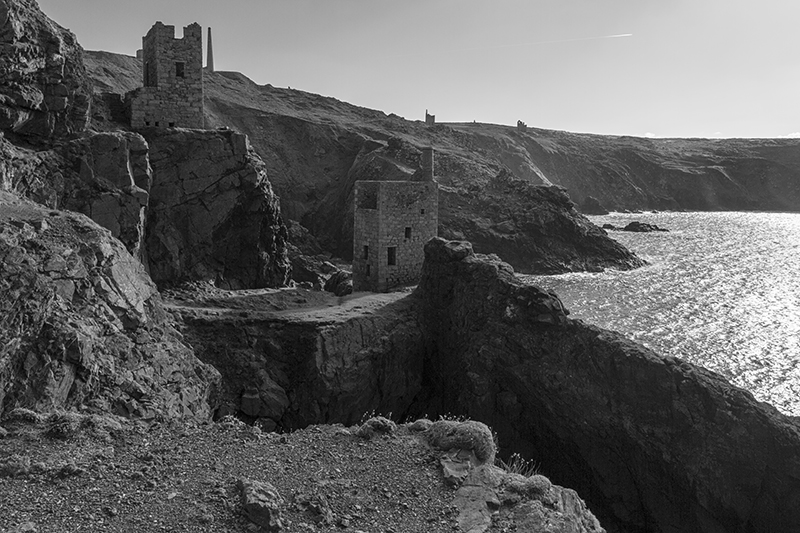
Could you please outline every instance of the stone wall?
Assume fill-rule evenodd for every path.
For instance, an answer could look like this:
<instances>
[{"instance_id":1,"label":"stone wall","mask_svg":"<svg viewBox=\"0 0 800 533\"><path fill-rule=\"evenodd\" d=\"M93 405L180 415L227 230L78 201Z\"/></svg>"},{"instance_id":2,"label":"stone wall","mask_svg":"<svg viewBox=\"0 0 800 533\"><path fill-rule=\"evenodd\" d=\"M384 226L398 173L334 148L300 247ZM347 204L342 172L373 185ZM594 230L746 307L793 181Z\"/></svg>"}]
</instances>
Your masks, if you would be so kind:
<instances>
[{"instance_id":1,"label":"stone wall","mask_svg":"<svg viewBox=\"0 0 800 533\"><path fill-rule=\"evenodd\" d=\"M202 32L200 25L195 23L184 28L184 37L176 40L174 27L157 22L143 39L143 87L129 93L127 97L132 128L157 127L173 127L204 128L203 111Z\"/></svg>"},{"instance_id":2,"label":"stone wall","mask_svg":"<svg viewBox=\"0 0 800 533\"><path fill-rule=\"evenodd\" d=\"M435 182L390 181L380 182L359 180L356 184L355 195L354 243L353 275L354 290L385 291L392 287L416 282L420 274L424 257L423 247L428 240L437 235L438 219L438 188Z\"/></svg>"}]
</instances>

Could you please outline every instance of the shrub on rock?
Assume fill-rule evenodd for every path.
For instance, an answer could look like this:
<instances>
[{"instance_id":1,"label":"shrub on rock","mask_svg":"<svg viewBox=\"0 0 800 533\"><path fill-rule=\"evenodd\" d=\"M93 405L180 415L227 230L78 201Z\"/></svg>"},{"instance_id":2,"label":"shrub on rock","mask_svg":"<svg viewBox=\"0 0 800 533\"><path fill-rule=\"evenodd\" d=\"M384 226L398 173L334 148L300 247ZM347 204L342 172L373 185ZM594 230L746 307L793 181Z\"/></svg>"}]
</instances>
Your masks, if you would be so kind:
<instances>
[{"instance_id":1,"label":"shrub on rock","mask_svg":"<svg viewBox=\"0 0 800 533\"><path fill-rule=\"evenodd\" d=\"M426 436L429 444L437 448L445 450L455 449L472 450L479 461L485 463L493 464L496 453L496 448L491 430L483 423L470 420L463 421L445 420L440 420L433 423L429 429Z\"/></svg>"}]
</instances>

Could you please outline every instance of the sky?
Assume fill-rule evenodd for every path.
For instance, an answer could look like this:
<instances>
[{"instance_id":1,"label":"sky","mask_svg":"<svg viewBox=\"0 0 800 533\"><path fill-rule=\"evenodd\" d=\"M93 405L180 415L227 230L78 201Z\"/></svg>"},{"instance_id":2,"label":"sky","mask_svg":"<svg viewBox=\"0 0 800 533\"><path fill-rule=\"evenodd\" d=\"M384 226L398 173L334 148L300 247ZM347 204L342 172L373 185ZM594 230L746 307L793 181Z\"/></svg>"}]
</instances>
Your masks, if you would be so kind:
<instances>
[{"instance_id":1,"label":"sky","mask_svg":"<svg viewBox=\"0 0 800 533\"><path fill-rule=\"evenodd\" d=\"M83 48L134 55L144 35L156 20L175 26L179 38L183 27L193 22L212 27L215 69L241 72L258 83L300 89L415 120L423 120L426 108L440 122L482 122L514 125L520 119L532 127L591 133L659 137L800 137L800 30L800 2L793 0L482 0L81 0L38 0L41 9L59 24L75 32Z\"/></svg>"}]
</instances>

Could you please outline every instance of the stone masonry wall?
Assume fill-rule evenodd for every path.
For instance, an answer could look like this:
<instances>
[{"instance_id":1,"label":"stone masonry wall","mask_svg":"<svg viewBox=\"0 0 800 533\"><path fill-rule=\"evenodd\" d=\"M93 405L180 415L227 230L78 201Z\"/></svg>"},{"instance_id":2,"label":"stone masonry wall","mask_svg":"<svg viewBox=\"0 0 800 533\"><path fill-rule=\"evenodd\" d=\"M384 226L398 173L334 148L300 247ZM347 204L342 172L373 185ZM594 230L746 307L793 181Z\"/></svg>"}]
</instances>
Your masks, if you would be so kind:
<instances>
[{"instance_id":1,"label":"stone masonry wall","mask_svg":"<svg viewBox=\"0 0 800 533\"><path fill-rule=\"evenodd\" d=\"M385 291L393 287L418 281L424 257L424 244L437 235L438 221L438 190L436 182L387 181L383 182L356 181L355 202L353 277L355 290ZM394 248L394 265L389 264L389 248ZM375 208L364 206L371 204L376 190ZM370 248L365 254L365 246Z\"/></svg>"},{"instance_id":2,"label":"stone masonry wall","mask_svg":"<svg viewBox=\"0 0 800 533\"><path fill-rule=\"evenodd\" d=\"M203 82L202 59L202 30L199 24L195 23L184 28L184 37L176 40L174 27L157 22L143 39L143 87L131 92L128 97L132 128L157 127L170 127L203 128Z\"/></svg>"}]
</instances>

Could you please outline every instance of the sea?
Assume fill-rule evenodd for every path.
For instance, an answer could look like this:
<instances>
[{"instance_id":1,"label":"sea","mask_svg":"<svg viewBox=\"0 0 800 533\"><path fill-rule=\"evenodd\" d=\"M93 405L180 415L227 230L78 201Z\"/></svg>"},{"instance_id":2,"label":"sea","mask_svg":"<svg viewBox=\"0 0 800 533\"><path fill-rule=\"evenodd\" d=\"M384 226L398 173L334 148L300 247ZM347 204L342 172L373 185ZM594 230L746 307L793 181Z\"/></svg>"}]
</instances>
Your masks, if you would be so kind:
<instances>
[{"instance_id":1,"label":"sea","mask_svg":"<svg viewBox=\"0 0 800 533\"><path fill-rule=\"evenodd\" d=\"M609 231L609 235L648 262L648 266L630 271L609 270L602 273L574 273L546 276L521 276L527 281L557 293L573 317L619 332L661 354L678 357L721 374L733 383L752 392L757 399L772 404L785 414L800 416L800 213L722 212L661 212L636 214L615 213L588 217L600 227L607 222L619 227L635 220L664 227L668 232L640 233Z\"/></svg>"}]
</instances>

